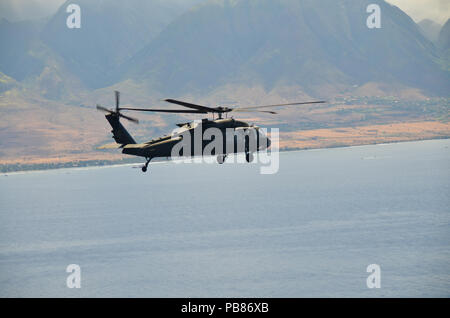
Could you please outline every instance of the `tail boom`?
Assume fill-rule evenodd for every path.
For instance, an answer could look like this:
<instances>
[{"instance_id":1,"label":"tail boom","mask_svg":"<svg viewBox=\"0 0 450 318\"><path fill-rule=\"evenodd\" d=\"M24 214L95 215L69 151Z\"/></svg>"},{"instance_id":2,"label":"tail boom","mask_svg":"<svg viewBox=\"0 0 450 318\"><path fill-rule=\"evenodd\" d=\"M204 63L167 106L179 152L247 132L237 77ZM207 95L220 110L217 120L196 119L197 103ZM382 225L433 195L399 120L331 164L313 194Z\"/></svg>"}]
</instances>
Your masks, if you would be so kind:
<instances>
[{"instance_id":1,"label":"tail boom","mask_svg":"<svg viewBox=\"0 0 450 318\"><path fill-rule=\"evenodd\" d=\"M110 124L113 129L112 130L113 138L116 142L116 143L124 145L131 144L136 144L136 142L121 123L120 124L119 118L120 117L113 113L111 114L105 115L106 118Z\"/></svg>"}]
</instances>

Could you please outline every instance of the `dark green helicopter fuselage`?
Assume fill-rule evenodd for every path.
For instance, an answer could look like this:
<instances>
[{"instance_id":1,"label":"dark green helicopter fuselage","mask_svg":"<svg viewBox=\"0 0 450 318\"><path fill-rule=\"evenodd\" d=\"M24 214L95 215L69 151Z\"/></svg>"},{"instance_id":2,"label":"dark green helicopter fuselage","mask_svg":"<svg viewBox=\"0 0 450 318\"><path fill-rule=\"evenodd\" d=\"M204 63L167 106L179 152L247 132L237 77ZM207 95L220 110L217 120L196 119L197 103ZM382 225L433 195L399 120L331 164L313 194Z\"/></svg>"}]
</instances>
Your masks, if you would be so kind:
<instances>
[{"instance_id":1,"label":"dark green helicopter fuselage","mask_svg":"<svg viewBox=\"0 0 450 318\"><path fill-rule=\"evenodd\" d=\"M173 131L172 134L163 136L144 143L137 143L120 122L118 117L113 114L107 114L106 118L113 128L113 137L117 143L121 145L122 153L137 156L144 157L150 160L154 158L165 157L181 157L202 155L209 144L214 141L215 136L204 138L206 132L211 128L215 128L214 133L220 133L222 141L222 147L215 147L211 149L210 155L226 155L232 153L246 152L246 153L259 151L270 147L270 140L257 126L252 126L245 122L231 118L211 120L205 119L198 121L177 124L178 128ZM183 137L192 139L186 145L190 145L190 149L182 148L181 151L173 151L175 146L183 141ZM200 135L201 147L196 149L196 141ZM250 147L250 138L254 138L253 143L254 147ZM240 147L241 143L245 146ZM201 149L201 153L197 152Z\"/></svg>"}]
</instances>

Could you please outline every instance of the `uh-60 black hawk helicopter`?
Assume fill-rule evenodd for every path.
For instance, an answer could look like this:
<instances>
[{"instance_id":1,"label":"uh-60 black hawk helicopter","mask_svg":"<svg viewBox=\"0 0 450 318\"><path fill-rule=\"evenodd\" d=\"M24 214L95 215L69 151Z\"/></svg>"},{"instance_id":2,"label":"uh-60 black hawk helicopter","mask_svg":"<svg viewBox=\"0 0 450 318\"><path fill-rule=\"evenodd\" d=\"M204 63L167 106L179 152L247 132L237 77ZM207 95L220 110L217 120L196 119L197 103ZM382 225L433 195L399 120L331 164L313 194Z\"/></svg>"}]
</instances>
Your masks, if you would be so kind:
<instances>
[{"instance_id":1,"label":"uh-60 black hawk helicopter","mask_svg":"<svg viewBox=\"0 0 450 318\"><path fill-rule=\"evenodd\" d=\"M183 151L173 153L173 149L181 140L187 136L193 141L188 144L193 148L189 153L192 157L197 154L194 148L194 136L198 133L202 134L209 128L218 128L222 133L222 139L223 145L222 149L213 149L211 155L217 155L217 162L222 164L229 153L245 153L247 162L253 161L253 153L270 147L270 140L259 127L247 123L233 118L223 118L223 114L234 112L256 112L276 114L276 112L269 110L260 110L264 108L299 105L325 103L325 101L298 102L282 104L235 108L223 107L208 107L172 99L165 99L164 101L182 106L189 109L155 109L141 108L119 107L120 99L120 93L115 90L115 110L111 110L97 104L97 109L108 114L104 115L112 127L112 132L115 143L103 145L97 149L122 149L122 153L137 156L144 157L146 161L141 170L146 173L148 165L153 158L167 158L176 156L181 157L186 155ZM200 126L198 121L177 124L178 128L171 134L160 137L144 143L137 143L120 122L120 117L135 123L139 123L138 119L121 114L121 110L135 111L173 113L206 114L210 113L218 115L216 120L202 119ZM202 139L201 154L209 142ZM234 134L227 141L227 131L233 130ZM254 139L254 146L250 147L252 135ZM237 147L240 143L244 147Z\"/></svg>"}]
</instances>

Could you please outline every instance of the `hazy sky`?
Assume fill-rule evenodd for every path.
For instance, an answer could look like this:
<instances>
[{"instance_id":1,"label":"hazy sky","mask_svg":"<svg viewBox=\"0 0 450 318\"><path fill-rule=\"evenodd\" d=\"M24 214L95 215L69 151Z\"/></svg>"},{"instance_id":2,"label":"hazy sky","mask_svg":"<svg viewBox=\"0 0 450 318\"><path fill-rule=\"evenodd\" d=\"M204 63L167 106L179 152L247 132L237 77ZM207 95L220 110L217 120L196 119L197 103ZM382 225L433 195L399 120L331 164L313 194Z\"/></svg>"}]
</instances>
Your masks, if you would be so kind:
<instances>
[{"instance_id":1,"label":"hazy sky","mask_svg":"<svg viewBox=\"0 0 450 318\"><path fill-rule=\"evenodd\" d=\"M410 16L417 22L419 22L423 19L427 18L439 23L444 24L450 16L450 0L388 0L386 1L394 5L395 5L405 12Z\"/></svg>"},{"instance_id":2,"label":"hazy sky","mask_svg":"<svg viewBox=\"0 0 450 318\"><path fill-rule=\"evenodd\" d=\"M65 0L0 0L0 17L4 17L12 21L36 18L42 18L55 12L57 9ZM425 18L431 19L443 25L449 17L450 19L450 0L387 0L388 2L397 6L413 18L417 22Z\"/></svg>"},{"instance_id":3,"label":"hazy sky","mask_svg":"<svg viewBox=\"0 0 450 318\"><path fill-rule=\"evenodd\" d=\"M46 17L52 14L57 10L59 6L65 2L65 0L0 0L0 18L5 18L11 21L16 21L32 19L38 19Z\"/></svg>"}]
</instances>

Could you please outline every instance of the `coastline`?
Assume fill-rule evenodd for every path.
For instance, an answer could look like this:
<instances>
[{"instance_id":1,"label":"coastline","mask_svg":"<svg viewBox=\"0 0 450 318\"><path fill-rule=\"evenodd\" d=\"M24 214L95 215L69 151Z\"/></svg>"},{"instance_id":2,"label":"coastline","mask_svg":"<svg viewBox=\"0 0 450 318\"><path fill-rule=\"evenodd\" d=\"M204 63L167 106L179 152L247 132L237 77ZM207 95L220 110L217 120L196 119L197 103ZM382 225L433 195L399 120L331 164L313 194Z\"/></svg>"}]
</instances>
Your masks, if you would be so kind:
<instances>
[{"instance_id":1,"label":"coastline","mask_svg":"<svg viewBox=\"0 0 450 318\"><path fill-rule=\"evenodd\" d=\"M34 164L0 164L0 173L3 175L31 172L44 172L48 170L87 168L95 168L121 166L132 166L142 164L142 161L135 157L130 157L117 160L92 160L70 161L59 163L53 162ZM439 136L441 137L425 138L419 138L411 140L404 140L384 141L386 140L375 141L371 143L355 144L347 144L349 145L338 144L333 146L321 147L284 147L279 149L279 153L289 152L293 152L313 150L321 150L341 148L347 148L364 146L390 144L437 140L450 139L450 136ZM151 164L168 162L170 159L155 159ZM17 166L17 170L13 168Z\"/></svg>"}]
</instances>

